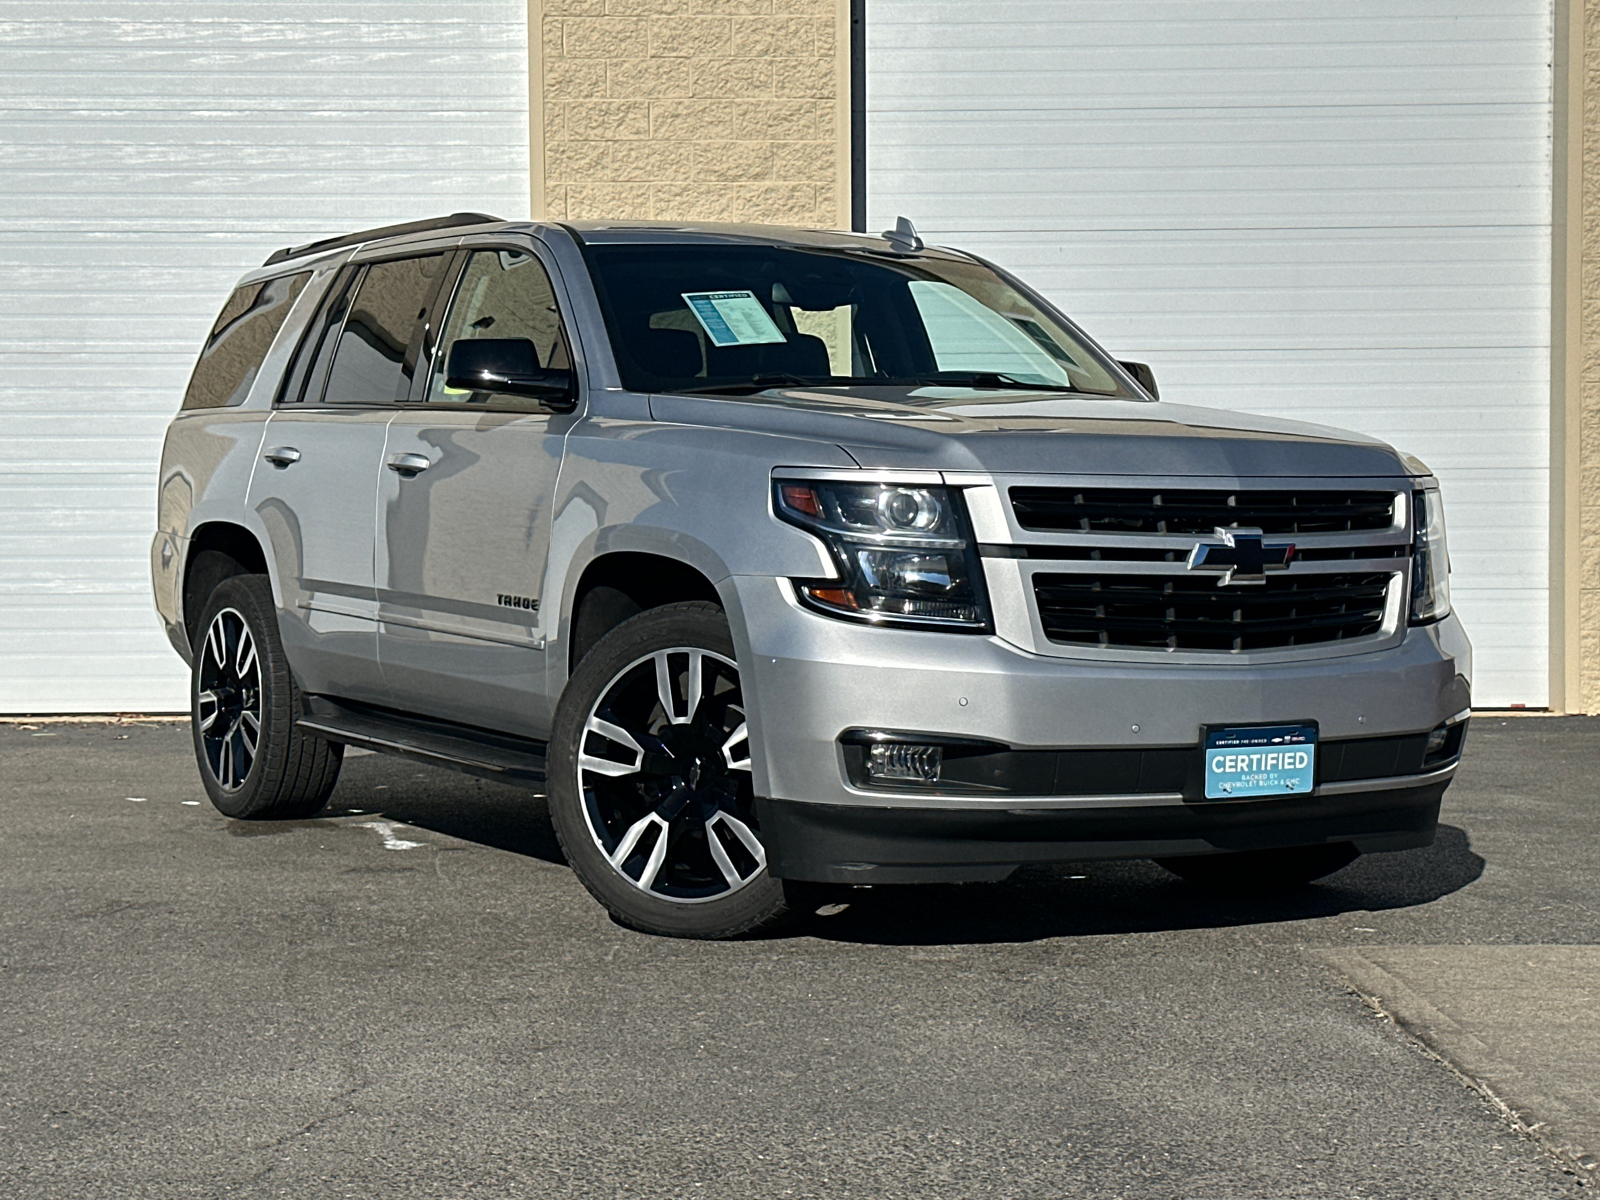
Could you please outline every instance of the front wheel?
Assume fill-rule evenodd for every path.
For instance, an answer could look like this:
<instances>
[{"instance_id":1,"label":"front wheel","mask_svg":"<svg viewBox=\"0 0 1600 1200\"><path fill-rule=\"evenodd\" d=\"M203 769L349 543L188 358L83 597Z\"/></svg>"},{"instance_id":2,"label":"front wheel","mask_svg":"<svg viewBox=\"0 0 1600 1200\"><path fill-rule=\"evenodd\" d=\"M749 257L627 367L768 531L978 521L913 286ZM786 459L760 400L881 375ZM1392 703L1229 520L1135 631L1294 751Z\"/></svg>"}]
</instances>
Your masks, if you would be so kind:
<instances>
[{"instance_id":1,"label":"front wheel","mask_svg":"<svg viewBox=\"0 0 1600 1200\"><path fill-rule=\"evenodd\" d=\"M1340 870L1359 858L1359 851L1348 842L1323 845L1155 859L1160 866L1190 882L1218 890L1238 893L1279 891L1301 886Z\"/></svg>"},{"instance_id":2,"label":"front wheel","mask_svg":"<svg viewBox=\"0 0 1600 1200\"><path fill-rule=\"evenodd\" d=\"M622 923L647 932L694 938L728 938L777 923L791 911L783 882L769 876L754 799L744 696L726 617L715 605L691 601L646 611L612 629L583 657L561 697L549 748L549 809L566 857L587 889Z\"/></svg>"}]
</instances>

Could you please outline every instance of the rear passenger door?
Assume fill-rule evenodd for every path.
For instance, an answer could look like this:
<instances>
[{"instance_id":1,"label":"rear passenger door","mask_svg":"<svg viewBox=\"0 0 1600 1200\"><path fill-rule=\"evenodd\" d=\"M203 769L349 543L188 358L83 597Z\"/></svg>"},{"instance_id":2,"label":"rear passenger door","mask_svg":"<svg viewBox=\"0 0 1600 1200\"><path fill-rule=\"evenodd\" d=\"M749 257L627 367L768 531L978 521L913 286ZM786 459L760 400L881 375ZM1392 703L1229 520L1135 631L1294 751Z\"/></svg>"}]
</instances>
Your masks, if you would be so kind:
<instances>
[{"instance_id":1,"label":"rear passenger door","mask_svg":"<svg viewBox=\"0 0 1600 1200\"><path fill-rule=\"evenodd\" d=\"M292 667L304 690L381 703L387 697L377 659L377 598L372 575L376 501L386 426L414 381L427 311L452 261L449 251L345 266L303 341L269 419L248 501L268 531L280 593L280 629Z\"/></svg>"},{"instance_id":2,"label":"rear passenger door","mask_svg":"<svg viewBox=\"0 0 1600 1200\"><path fill-rule=\"evenodd\" d=\"M457 265L450 307L408 404L388 426L379 496L375 576L380 616L379 654L393 707L531 737L546 737L552 708L546 694L544 646L550 617L543 604L551 510L565 437L576 415L536 400L496 393L454 391L446 387L446 361L453 342L478 337L531 339L541 366L572 368L570 348L549 269L526 243L468 247Z\"/></svg>"}]
</instances>

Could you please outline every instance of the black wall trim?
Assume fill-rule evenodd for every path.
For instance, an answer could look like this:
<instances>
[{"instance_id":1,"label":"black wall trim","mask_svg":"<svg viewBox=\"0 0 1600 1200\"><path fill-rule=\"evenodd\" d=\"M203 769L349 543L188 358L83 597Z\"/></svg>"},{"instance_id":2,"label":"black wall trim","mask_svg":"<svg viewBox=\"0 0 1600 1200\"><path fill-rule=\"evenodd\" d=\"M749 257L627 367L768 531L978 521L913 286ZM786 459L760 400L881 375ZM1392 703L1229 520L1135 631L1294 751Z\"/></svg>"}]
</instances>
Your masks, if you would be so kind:
<instances>
[{"instance_id":1,"label":"black wall trim","mask_svg":"<svg viewBox=\"0 0 1600 1200\"><path fill-rule=\"evenodd\" d=\"M866 232L866 81L865 40L866 0L850 0L850 115L851 229L857 232Z\"/></svg>"}]
</instances>

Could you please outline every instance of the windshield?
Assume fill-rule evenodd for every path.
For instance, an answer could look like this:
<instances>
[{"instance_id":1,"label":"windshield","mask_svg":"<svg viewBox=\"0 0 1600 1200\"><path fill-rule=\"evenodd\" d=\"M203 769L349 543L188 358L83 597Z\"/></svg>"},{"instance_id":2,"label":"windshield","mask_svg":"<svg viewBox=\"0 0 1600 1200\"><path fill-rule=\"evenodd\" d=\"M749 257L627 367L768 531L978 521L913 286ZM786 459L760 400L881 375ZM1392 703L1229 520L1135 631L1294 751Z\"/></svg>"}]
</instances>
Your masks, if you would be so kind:
<instances>
[{"instance_id":1,"label":"windshield","mask_svg":"<svg viewBox=\"0 0 1600 1200\"><path fill-rule=\"evenodd\" d=\"M910 259L875 253L762 246L628 244L586 246L624 385L633 391L746 391L787 384L838 386L852 383L1064 390L1130 399L1100 354L985 265L929 257Z\"/></svg>"}]
</instances>

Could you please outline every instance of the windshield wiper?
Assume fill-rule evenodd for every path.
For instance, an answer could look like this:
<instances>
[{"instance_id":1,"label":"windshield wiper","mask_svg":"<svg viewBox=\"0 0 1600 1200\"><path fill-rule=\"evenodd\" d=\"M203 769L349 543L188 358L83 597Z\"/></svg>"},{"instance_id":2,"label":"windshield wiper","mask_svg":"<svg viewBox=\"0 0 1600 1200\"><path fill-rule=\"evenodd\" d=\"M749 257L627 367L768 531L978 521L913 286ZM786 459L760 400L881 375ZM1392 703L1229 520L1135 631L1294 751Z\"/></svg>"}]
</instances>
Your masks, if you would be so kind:
<instances>
[{"instance_id":1,"label":"windshield wiper","mask_svg":"<svg viewBox=\"0 0 1600 1200\"><path fill-rule=\"evenodd\" d=\"M1100 395L1105 393L1087 392L1068 383L1050 383L1020 379L1009 374L993 372L939 372L933 375L920 378L915 382L922 386L941 386L970 387L980 389L1030 390Z\"/></svg>"},{"instance_id":2,"label":"windshield wiper","mask_svg":"<svg viewBox=\"0 0 1600 1200\"><path fill-rule=\"evenodd\" d=\"M842 387L860 384L890 387L923 387L936 386L1004 390L1022 390L1075 393L1100 396L1108 393L1089 392L1067 384L1054 384L1020 379L1003 373L983 372L939 372L930 375L909 377L867 376L804 376L786 373L762 374L742 382L697 387L669 389L680 394L707 395L748 395L778 387Z\"/></svg>"},{"instance_id":3,"label":"windshield wiper","mask_svg":"<svg viewBox=\"0 0 1600 1200\"><path fill-rule=\"evenodd\" d=\"M686 388L675 388L670 390L683 394L752 394L778 387L801 387L840 386L856 381L851 377L829 376L806 376L784 373L758 375L742 382Z\"/></svg>"}]
</instances>

